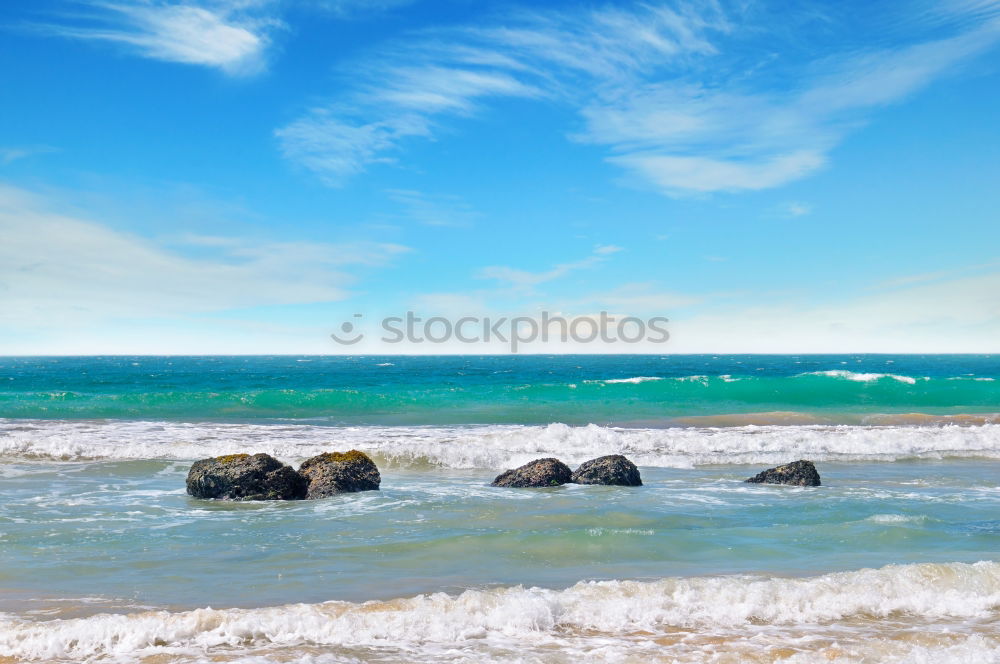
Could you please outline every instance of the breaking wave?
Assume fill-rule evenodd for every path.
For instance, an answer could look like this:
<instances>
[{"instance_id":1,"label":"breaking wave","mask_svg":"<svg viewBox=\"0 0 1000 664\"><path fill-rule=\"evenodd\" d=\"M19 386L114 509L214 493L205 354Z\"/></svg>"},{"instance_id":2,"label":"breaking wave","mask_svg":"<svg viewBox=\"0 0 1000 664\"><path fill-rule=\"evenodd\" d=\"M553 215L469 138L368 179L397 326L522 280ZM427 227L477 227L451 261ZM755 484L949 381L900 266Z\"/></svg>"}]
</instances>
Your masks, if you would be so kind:
<instances>
[{"instance_id":1,"label":"breaking wave","mask_svg":"<svg viewBox=\"0 0 1000 664\"><path fill-rule=\"evenodd\" d=\"M129 460L152 459L186 460L239 452L265 452L286 460L298 460L332 449L360 449L391 465L427 464L451 468L503 469L543 456L556 456L571 464L605 454L624 453L641 466L684 468L702 465L780 463L797 457L820 461L893 461L907 459L972 458L1000 458L1000 424L925 426L854 426L790 425L666 428L615 428L592 425L575 427L562 424L543 426L507 425L440 427L337 427L309 425L111 421L88 422L0 420L0 456L57 460Z\"/></svg>"},{"instance_id":2,"label":"breaking wave","mask_svg":"<svg viewBox=\"0 0 1000 664\"><path fill-rule=\"evenodd\" d=\"M338 601L251 609L200 609L180 612L150 611L127 614L100 614L78 619L26 620L6 613L0 619L0 655L27 660L80 660L127 655L147 656L192 649L204 652L226 647L319 646L370 648L404 648L417 660L421 652L445 645L455 648L504 645L565 647L582 638L598 636L609 639L641 633L647 641L693 630L736 638L763 629L837 624L838 637L850 641L851 625L862 631L887 620L899 627L929 621L985 621L995 624L1000 608L1000 564L994 562L898 565L804 578L785 578L748 575L713 577L666 578L655 581L581 582L565 590L516 587L468 590L457 595L439 593L392 600L355 603Z\"/></svg>"}]
</instances>

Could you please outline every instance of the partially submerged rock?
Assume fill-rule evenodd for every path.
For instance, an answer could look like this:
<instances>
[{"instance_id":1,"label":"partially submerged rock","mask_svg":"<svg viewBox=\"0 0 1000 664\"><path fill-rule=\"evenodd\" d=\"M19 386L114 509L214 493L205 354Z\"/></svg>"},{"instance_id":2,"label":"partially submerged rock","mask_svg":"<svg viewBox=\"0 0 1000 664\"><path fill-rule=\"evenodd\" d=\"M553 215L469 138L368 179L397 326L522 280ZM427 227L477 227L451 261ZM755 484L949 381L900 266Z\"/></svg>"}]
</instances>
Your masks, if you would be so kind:
<instances>
[{"instance_id":1,"label":"partially submerged rock","mask_svg":"<svg viewBox=\"0 0 1000 664\"><path fill-rule=\"evenodd\" d=\"M321 454L304 461L298 470L308 484L306 499L321 498L342 493L372 490L380 490L380 474L374 462L365 454L357 450L351 450L345 453L337 452Z\"/></svg>"},{"instance_id":2,"label":"partially submerged rock","mask_svg":"<svg viewBox=\"0 0 1000 664\"><path fill-rule=\"evenodd\" d=\"M236 501L259 500L292 500L305 498L307 481L293 469L267 454L261 453L256 455L236 454L200 460L192 465L186 480L187 493L197 498L232 500Z\"/></svg>"},{"instance_id":3,"label":"partially submerged rock","mask_svg":"<svg viewBox=\"0 0 1000 664\"><path fill-rule=\"evenodd\" d=\"M800 460L766 470L744 481L751 483L781 484L799 486L820 486L821 482L819 474L812 461Z\"/></svg>"},{"instance_id":4,"label":"partially submerged rock","mask_svg":"<svg viewBox=\"0 0 1000 664\"><path fill-rule=\"evenodd\" d=\"M558 486L571 482L572 470L556 458L545 458L532 461L515 469L506 471L500 475L493 481L492 486L521 488Z\"/></svg>"},{"instance_id":5,"label":"partially submerged rock","mask_svg":"<svg viewBox=\"0 0 1000 664\"><path fill-rule=\"evenodd\" d=\"M571 476L571 482L581 484L611 485L626 486L642 486L639 470L636 465L622 455L607 455L584 462Z\"/></svg>"}]
</instances>

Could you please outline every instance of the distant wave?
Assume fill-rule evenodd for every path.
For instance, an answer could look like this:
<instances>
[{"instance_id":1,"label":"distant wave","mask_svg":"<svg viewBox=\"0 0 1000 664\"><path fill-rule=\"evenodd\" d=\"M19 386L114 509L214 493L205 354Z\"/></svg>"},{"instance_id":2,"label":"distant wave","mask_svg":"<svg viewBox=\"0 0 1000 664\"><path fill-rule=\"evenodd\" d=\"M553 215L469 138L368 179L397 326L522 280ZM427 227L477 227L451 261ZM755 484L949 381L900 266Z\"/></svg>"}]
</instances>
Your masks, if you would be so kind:
<instances>
[{"instance_id":1,"label":"distant wave","mask_svg":"<svg viewBox=\"0 0 1000 664\"><path fill-rule=\"evenodd\" d=\"M920 515L886 514L876 514L864 519L867 521L873 523L894 525L903 524L912 524L925 522L927 517Z\"/></svg>"},{"instance_id":2,"label":"distant wave","mask_svg":"<svg viewBox=\"0 0 1000 664\"><path fill-rule=\"evenodd\" d=\"M645 382L665 380L661 377L643 376L615 379L593 380L588 380L582 381L587 384L636 384Z\"/></svg>"},{"instance_id":3,"label":"distant wave","mask_svg":"<svg viewBox=\"0 0 1000 664\"><path fill-rule=\"evenodd\" d=\"M244 451L266 452L291 462L333 449L361 448L387 465L432 465L453 468L504 469L544 456L556 456L571 464L608 453L624 453L641 466L685 468L709 464L771 464L798 458L834 461L893 461L902 459L955 457L1000 459L1000 424L925 426L854 426L786 425L666 428L618 428L556 424L545 426L503 425L436 427L334 427L303 424L190 423L131 421L99 421L95 422L0 420L0 456L65 460L110 459L162 459L187 460Z\"/></svg>"},{"instance_id":4,"label":"distant wave","mask_svg":"<svg viewBox=\"0 0 1000 664\"><path fill-rule=\"evenodd\" d=\"M905 375L886 373L865 373L846 370L826 370L798 374L790 378L798 378L816 376L868 383L885 379L890 379L911 385L915 384L919 380L929 381L929 377L913 377ZM725 382L734 382L740 379L728 374L714 376L696 374L685 376L670 377L644 376L597 380L585 380L584 383L607 384L615 384L626 383L635 384L652 381L669 380L685 382L695 382L706 384L715 378ZM961 380L968 379L992 382L992 378L960 377L951 377L946 380ZM757 378L750 375L743 378L754 380L781 380L781 378Z\"/></svg>"},{"instance_id":5,"label":"distant wave","mask_svg":"<svg viewBox=\"0 0 1000 664\"><path fill-rule=\"evenodd\" d=\"M799 376L824 376L849 380L857 382L870 382L888 378L894 380L911 385L916 383L918 378L902 375L883 373L859 373L846 370L830 370L826 371L810 372L803 374ZM918 380L930 380L929 378L923 377Z\"/></svg>"},{"instance_id":6,"label":"distant wave","mask_svg":"<svg viewBox=\"0 0 1000 664\"><path fill-rule=\"evenodd\" d=\"M470 590L454 595L442 593L384 601L300 604L254 609L200 609L180 612L150 611L59 620L25 620L9 614L0 615L0 656L36 660L72 660L190 654L293 646L400 649L413 661L462 656L463 661L499 659L516 652L520 657L536 648L581 654L590 651L604 661L615 661L616 648L649 648L659 662L700 653L699 638L709 637L715 651L727 649L757 653L777 642L785 649L791 643L815 658L782 661L819 661L811 651L835 641L845 657L855 645L868 661L886 661L873 654L907 654L915 645L901 630L922 628L927 632L916 646L947 654L980 657L966 661L994 661L1000 642L995 631L1000 603L1000 563L902 564L800 579L752 575L676 578L647 581L581 582L565 590L516 587ZM927 621L943 621L957 629L926 631ZM907 661L964 661L942 657ZM879 639L881 631L895 637Z\"/></svg>"}]
</instances>

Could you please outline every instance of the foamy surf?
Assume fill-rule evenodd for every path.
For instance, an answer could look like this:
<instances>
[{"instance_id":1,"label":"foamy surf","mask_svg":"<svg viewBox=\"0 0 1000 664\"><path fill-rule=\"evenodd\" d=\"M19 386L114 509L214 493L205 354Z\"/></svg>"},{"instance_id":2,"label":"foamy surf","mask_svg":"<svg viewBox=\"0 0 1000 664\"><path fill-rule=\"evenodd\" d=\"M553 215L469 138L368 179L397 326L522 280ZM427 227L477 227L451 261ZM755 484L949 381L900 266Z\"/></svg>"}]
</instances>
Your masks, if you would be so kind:
<instances>
[{"instance_id":1,"label":"foamy surf","mask_svg":"<svg viewBox=\"0 0 1000 664\"><path fill-rule=\"evenodd\" d=\"M824 371L810 372L799 375L804 376L823 376L848 380L856 382L863 382L867 383L885 379L889 379L908 384L913 385L919 380L931 380L927 377L916 377L887 373L874 373L854 372L847 370L828 370Z\"/></svg>"},{"instance_id":2,"label":"foamy surf","mask_svg":"<svg viewBox=\"0 0 1000 664\"><path fill-rule=\"evenodd\" d=\"M636 384L648 382L664 380L664 377L644 376L638 376L636 377L614 379L594 380L588 380L582 381L586 384L603 384L607 385L618 384Z\"/></svg>"},{"instance_id":3,"label":"foamy surf","mask_svg":"<svg viewBox=\"0 0 1000 664\"><path fill-rule=\"evenodd\" d=\"M68 421L0 420L0 457L57 460L187 460L245 451L265 452L286 460L299 460L330 449L359 448L387 463L405 466L414 464L469 469L503 469L542 456L555 456L574 464L603 454L623 453L642 466L680 468L717 464L776 464L792 458L809 458L815 461L893 461L907 459L1000 458L1000 424L925 426L859 426L785 425L667 428L617 428L592 425L576 427L560 424L544 426L508 425L442 427L334 427L303 424L265 425L257 424L118 421Z\"/></svg>"},{"instance_id":4,"label":"foamy surf","mask_svg":"<svg viewBox=\"0 0 1000 664\"><path fill-rule=\"evenodd\" d=\"M808 656L839 641L843 661L857 661L849 645L865 646L865 640L882 639L887 650L915 653L915 648L981 653L996 650L1000 603L1000 563L898 565L804 578L786 578L748 575L631 581L581 582L565 590L515 587L468 590L457 595L438 593L385 601L298 604L254 609L200 609L180 612L150 611L127 614L100 614L68 620L29 620L6 613L0 620L0 655L19 661L76 661L201 654L215 662L231 648L240 648L243 656L273 648L352 649L355 654L405 652L415 661L437 658L449 649L487 661L505 652L544 652L554 655L589 654L601 659L632 646L654 647L662 662L684 657L694 644L716 643L701 656L735 654L755 641L766 651L767 640L784 639L785 655ZM937 642L909 643L900 636L918 628L924 635L943 632ZM960 629L963 638L946 635ZM881 633L891 628L894 636Z\"/></svg>"}]
</instances>

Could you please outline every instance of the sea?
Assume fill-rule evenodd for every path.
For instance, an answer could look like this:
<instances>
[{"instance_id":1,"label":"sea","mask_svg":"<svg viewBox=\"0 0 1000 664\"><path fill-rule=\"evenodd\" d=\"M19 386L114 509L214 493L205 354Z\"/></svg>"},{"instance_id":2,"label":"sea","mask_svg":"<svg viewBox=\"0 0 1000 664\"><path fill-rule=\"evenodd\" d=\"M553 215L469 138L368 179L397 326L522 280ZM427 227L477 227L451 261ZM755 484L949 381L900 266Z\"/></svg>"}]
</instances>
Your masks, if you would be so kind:
<instances>
[{"instance_id":1,"label":"sea","mask_svg":"<svg viewBox=\"0 0 1000 664\"><path fill-rule=\"evenodd\" d=\"M1000 355L507 355L503 356L394 356L0 357L0 663L40 662L243 663L576 662L861 663L1000 663ZM192 461L222 454L267 452L292 465L325 450L368 453L381 469L382 489L312 501L231 502L194 499L184 491ZM643 487L565 486L540 489L491 488L495 475L534 459L555 456L571 466L605 454L624 454L640 467ZM823 480L820 488L746 484L744 479L774 465L801 459L813 460Z\"/></svg>"}]
</instances>

